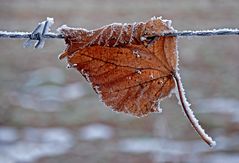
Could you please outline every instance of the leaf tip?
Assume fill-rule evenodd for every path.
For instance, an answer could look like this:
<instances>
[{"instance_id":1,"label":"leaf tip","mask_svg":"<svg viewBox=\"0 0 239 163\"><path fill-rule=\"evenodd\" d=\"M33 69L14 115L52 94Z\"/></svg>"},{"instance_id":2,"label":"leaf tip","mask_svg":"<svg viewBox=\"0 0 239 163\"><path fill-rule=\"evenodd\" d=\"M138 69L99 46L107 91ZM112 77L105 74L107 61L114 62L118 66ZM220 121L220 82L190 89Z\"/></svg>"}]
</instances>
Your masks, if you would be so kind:
<instances>
[{"instance_id":1,"label":"leaf tip","mask_svg":"<svg viewBox=\"0 0 239 163\"><path fill-rule=\"evenodd\" d=\"M216 141L211 140L210 144L209 145L212 149L215 145L216 147Z\"/></svg>"}]
</instances>

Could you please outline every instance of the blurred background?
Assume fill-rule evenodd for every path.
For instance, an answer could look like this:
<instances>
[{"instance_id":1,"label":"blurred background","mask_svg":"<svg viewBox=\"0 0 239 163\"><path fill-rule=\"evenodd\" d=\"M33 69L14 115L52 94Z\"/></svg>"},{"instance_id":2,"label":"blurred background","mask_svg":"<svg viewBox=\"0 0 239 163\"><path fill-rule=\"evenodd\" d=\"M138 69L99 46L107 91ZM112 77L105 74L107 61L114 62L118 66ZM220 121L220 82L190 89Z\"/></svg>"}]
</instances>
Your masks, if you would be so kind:
<instances>
[{"instance_id":1,"label":"blurred background","mask_svg":"<svg viewBox=\"0 0 239 163\"><path fill-rule=\"evenodd\" d=\"M218 37L196 38L179 38L180 70L185 89L196 115L209 135L213 136L217 142L217 146L212 149L205 144L194 131L184 115L174 96L162 102L163 114L151 114L141 119L110 111L104 106L89 85L76 70L66 68L66 61L61 61L56 57L65 49L64 40L48 40L44 48L39 50L22 48L23 40L0 40L0 163L57 163L61 162L74 163L82 162L87 163L143 163L180 162L209 163L228 162L233 163L239 162L239 65L239 36L218 36ZM229 27L234 28L239 27L239 0L202 0L198 1L186 0L101 0L73 0L69 1L61 0L43 0L39 1L33 0L0 0L0 30L15 31L32 31L39 22L44 20L48 17L53 17L55 21L52 31L61 25L66 24L71 27L81 27L91 29L114 22L126 22L145 21L154 16L163 16L163 18L172 20L174 28L178 30L198 30Z\"/></svg>"}]
</instances>

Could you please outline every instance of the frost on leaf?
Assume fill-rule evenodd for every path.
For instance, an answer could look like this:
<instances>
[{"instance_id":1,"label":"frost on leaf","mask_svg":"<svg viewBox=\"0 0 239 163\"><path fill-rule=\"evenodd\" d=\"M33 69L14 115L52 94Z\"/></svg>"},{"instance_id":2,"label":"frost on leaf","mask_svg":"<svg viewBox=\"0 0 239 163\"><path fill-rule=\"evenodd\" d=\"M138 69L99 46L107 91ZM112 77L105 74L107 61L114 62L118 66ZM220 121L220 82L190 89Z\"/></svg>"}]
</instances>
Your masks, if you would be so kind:
<instances>
[{"instance_id":1,"label":"frost on leaf","mask_svg":"<svg viewBox=\"0 0 239 163\"><path fill-rule=\"evenodd\" d=\"M161 33L175 31L171 26L170 21L155 17L146 22L142 22L129 24L114 23L94 30L88 30L80 28L70 28L63 25L59 30L64 37L67 45L66 50L59 56L60 60L66 57L69 65L77 69L91 84L96 93L100 96L102 101L109 107L118 112L123 112L140 117L152 112L160 112L159 104L161 100L171 95L172 90L177 87L179 100L185 113L189 119L192 125L202 138L205 141L211 146L215 143L211 140L198 123L193 114L186 100L178 72L176 37L171 36L167 37L162 36L158 37Z\"/></svg>"}]
</instances>

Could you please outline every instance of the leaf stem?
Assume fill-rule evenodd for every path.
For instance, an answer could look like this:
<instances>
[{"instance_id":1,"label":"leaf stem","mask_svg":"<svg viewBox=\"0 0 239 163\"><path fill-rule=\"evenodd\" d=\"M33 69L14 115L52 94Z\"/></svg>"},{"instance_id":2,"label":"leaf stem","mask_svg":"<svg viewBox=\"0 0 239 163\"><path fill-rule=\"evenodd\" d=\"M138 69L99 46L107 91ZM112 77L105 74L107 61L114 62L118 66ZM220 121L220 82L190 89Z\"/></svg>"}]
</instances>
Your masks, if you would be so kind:
<instances>
[{"instance_id":1,"label":"leaf stem","mask_svg":"<svg viewBox=\"0 0 239 163\"><path fill-rule=\"evenodd\" d=\"M204 130L200 125L198 122L198 121L194 115L192 110L190 109L189 104L186 99L184 91L180 78L179 74L177 72L173 74L174 78L176 82L178 93L179 99L178 99L181 103L181 105L185 114L189 120L192 126L203 140L211 147L215 146L216 144L216 142L212 140L212 138L206 134Z\"/></svg>"}]
</instances>

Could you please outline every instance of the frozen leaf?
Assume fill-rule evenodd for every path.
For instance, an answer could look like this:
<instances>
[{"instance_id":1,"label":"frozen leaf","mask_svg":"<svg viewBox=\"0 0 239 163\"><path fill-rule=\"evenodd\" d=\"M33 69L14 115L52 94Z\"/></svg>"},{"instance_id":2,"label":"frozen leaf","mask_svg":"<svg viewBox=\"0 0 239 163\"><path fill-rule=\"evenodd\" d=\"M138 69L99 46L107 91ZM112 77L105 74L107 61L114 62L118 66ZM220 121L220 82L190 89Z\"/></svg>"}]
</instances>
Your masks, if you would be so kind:
<instances>
[{"instance_id":1,"label":"frozen leaf","mask_svg":"<svg viewBox=\"0 0 239 163\"><path fill-rule=\"evenodd\" d=\"M211 147L214 143L211 138L207 135L198 123L193 114L185 97L178 72L177 63L177 44L176 37L158 37L161 33L168 32L173 32L174 30L168 20L164 20L155 17L146 22L127 24L114 23L91 31L80 28L71 28L64 26L59 29L65 38L67 49L59 57L60 59L67 58L68 62L68 67L74 67L82 74L101 98L104 103L115 111L127 113L136 116L140 117L152 112L160 112L159 105L160 101L164 98L170 96L177 85L177 96L182 105L183 110L193 126L199 134Z\"/></svg>"}]
</instances>

